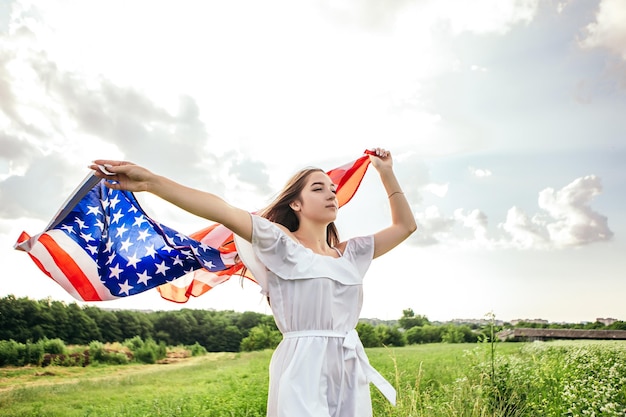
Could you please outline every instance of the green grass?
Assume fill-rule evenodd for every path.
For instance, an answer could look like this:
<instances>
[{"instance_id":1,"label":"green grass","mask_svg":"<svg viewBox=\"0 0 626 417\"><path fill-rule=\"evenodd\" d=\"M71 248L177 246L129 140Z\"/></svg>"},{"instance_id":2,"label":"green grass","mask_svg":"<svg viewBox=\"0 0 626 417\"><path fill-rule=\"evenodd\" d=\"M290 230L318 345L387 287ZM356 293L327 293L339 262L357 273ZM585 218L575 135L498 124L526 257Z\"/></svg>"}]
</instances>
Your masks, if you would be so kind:
<instances>
[{"instance_id":1,"label":"green grass","mask_svg":"<svg viewBox=\"0 0 626 417\"><path fill-rule=\"evenodd\" d=\"M398 390L398 405L392 408L377 390L372 386L374 415L382 417L517 417L538 417L592 415L605 417L624 416L626 411L626 342L560 342L556 343L505 343L496 345L496 355L492 361L489 344L433 344L392 348L367 349L370 361ZM90 366L85 368L37 367L0 369L0 415L9 417L96 416L100 417L117 416L131 417L148 416L188 417L205 416L265 416L270 351L233 354L222 353L190 358L173 364L161 365Z\"/></svg>"}]
</instances>

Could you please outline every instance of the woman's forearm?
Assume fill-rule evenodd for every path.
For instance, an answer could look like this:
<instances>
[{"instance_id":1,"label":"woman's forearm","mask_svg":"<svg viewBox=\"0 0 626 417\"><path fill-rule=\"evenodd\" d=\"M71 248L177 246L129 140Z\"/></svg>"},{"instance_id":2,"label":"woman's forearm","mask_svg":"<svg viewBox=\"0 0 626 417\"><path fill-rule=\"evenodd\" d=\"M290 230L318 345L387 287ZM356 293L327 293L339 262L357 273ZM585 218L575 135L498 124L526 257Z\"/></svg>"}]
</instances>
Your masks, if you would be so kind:
<instances>
[{"instance_id":1,"label":"woman's forearm","mask_svg":"<svg viewBox=\"0 0 626 417\"><path fill-rule=\"evenodd\" d=\"M410 206L398 181L392 168L388 168L380 171L379 173L383 185L388 197L391 211L391 216L392 224L406 229L407 234L410 234L416 230L417 226Z\"/></svg>"}]
</instances>

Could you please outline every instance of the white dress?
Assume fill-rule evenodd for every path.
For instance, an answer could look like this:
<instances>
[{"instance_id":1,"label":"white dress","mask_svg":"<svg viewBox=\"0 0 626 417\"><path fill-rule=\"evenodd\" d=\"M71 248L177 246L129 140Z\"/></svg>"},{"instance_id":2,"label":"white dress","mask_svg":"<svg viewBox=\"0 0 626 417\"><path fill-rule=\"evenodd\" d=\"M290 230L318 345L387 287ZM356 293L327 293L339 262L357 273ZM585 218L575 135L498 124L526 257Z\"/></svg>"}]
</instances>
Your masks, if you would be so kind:
<instances>
[{"instance_id":1,"label":"white dress","mask_svg":"<svg viewBox=\"0 0 626 417\"><path fill-rule=\"evenodd\" d=\"M270 364L270 380L267 413L268 417L366 417L372 415L369 382L375 384L388 399L395 404L395 390L370 364L355 329L362 306L362 280L373 258L374 244L373 236L349 239L341 257L336 258L317 254L296 242L270 221L257 215L252 215L252 244L235 236L239 255L269 298L277 326L283 335L283 339L273 354Z\"/></svg>"}]
</instances>

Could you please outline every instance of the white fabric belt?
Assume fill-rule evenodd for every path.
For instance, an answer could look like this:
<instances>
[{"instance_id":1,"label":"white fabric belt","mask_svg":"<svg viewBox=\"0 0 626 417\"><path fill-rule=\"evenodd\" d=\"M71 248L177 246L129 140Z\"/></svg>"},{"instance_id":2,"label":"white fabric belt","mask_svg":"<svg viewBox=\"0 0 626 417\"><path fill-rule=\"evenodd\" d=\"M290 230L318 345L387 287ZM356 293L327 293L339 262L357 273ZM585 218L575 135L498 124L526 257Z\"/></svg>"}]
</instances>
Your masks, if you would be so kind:
<instances>
[{"instance_id":1,"label":"white fabric belt","mask_svg":"<svg viewBox=\"0 0 626 417\"><path fill-rule=\"evenodd\" d=\"M284 339L308 337L326 337L343 338L344 340L342 345L344 349L344 361L350 359L357 358L365 371L368 381L375 385L394 407L396 403L396 389L370 364L355 328L347 333L343 333L330 330L308 330L287 332L282 335Z\"/></svg>"}]
</instances>

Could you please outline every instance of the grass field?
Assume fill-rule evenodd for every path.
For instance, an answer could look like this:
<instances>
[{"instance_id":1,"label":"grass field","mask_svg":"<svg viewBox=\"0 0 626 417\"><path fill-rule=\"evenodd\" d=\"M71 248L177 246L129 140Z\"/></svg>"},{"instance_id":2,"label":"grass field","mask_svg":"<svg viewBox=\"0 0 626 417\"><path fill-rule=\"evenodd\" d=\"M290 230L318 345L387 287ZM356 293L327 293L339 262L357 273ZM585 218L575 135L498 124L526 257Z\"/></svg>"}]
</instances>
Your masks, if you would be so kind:
<instances>
[{"instance_id":1,"label":"grass field","mask_svg":"<svg viewBox=\"0 0 626 417\"><path fill-rule=\"evenodd\" d=\"M385 417L488 416L624 416L626 412L626 342L551 342L547 343L497 344L494 357L488 344L434 344L392 348L367 349L371 362L398 390L398 406L392 408L376 390L372 388L375 416ZM90 366L85 368L57 367L0 368L0 415L9 417L16 416L58 417L87 416L107 417L172 416L188 417L207 416L264 416L267 392L267 372L271 351L244 353L220 353L191 358L165 365Z\"/></svg>"}]
</instances>

